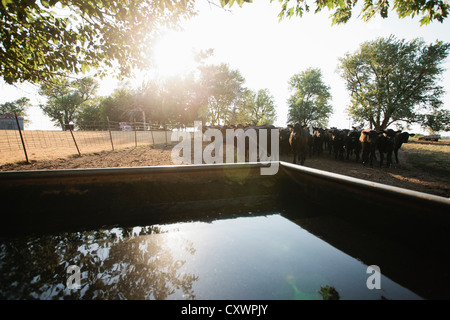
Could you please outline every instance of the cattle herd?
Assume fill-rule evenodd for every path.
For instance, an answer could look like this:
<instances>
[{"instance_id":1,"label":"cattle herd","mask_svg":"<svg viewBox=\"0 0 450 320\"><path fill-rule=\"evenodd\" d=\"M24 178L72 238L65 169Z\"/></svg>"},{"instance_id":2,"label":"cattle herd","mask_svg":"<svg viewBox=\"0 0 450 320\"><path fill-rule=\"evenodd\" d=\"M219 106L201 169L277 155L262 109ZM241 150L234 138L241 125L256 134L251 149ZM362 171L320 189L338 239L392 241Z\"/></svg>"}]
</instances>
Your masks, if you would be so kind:
<instances>
[{"instance_id":1,"label":"cattle herd","mask_svg":"<svg viewBox=\"0 0 450 320\"><path fill-rule=\"evenodd\" d=\"M396 163L399 163L398 152L403 143L407 143L410 136L414 136L414 134L397 130L388 129L384 130L377 130L369 129L359 130L355 128L349 129L343 129L331 128L327 129L310 127L308 128L297 123L297 124L280 129L280 154L292 154L294 163L298 161L303 165L307 156L320 155L325 153L337 160L353 160L357 162L361 162L363 166L372 166L377 159L376 154L378 150L379 157L379 166L382 167L386 158L385 166L390 167L392 163L392 157L394 154Z\"/></svg>"},{"instance_id":2,"label":"cattle herd","mask_svg":"<svg viewBox=\"0 0 450 320\"><path fill-rule=\"evenodd\" d=\"M253 126L249 125L234 125L207 127L203 127L203 130L210 128L220 129L225 139L225 129L255 129L258 134L260 129L267 129L268 134L270 135L271 129L279 129L279 149L280 155L289 156L293 156L293 163L297 163L304 165L307 157L326 155L337 160L348 160L358 162L365 166L373 167L374 161L379 161L379 167L385 166L390 167L392 163L392 158L394 155L396 163L399 163L398 152L403 143L407 143L410 136L414 136L414 134L399 130L396 131L391 129L381 130L366 129L360 130L356 128L349 129L305 127L298 123L282 128L278 128L272 125ZM270 143L271 139L269 136L266 141ZM268 149L270 154L270 144Z\"/></svg>"}]
</instances>

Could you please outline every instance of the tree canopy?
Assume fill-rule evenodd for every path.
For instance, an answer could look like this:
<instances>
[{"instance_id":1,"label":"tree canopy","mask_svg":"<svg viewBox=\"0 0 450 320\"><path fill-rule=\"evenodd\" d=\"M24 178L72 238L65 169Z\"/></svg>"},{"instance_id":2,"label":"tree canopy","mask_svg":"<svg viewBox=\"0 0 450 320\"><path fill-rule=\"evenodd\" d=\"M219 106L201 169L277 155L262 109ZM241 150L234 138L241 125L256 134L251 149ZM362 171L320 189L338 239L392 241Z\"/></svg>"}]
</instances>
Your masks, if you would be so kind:
<instances>
[{"instance_id":1,"label":"tree canopy","mask_svg":"<svg viewBox=\"0 0 450 320\"><path fill-rule=\"evenodd\" d=\"M430 114L428 114L423 117L422 126L423 128L427 129L432 133L443 131L447 131L446 132L450 131L450 111L445 109L441 109L443 110L436 110L434 111Z\"/></svg>"},{"instance_id":2,"label":"tree canopy","mask_svg":"<svg viewBox=\"0 0 450 320\"><path fill-rule=\"evenodd\" d=\"M111 94L105 97L95 97L89 94L89 99L81 99L82 95L77 82L66 80L57 85L42 86L40 93L47 97L47 103L41 107L52 119L61 124L66 123L66 118L73 122L78 128L86 130L100 130L105 129L107 117L111 122L150 123L154 125L189 126L196 120L202 119L206 125L218 125L243 123L260 124L272 124L276 116L274 98L266 88L254 92L243 86L245 80L238 70L231 69L227 64L211 65L200 64L198 69L189 74L173 76L168 78L154 79L148 79L138 88L129 88L125 82ZM94 82L90 92L95 93L96 86Z\"/></svg>"},{"instance_id":3,"label":"tree canopy","mask_svg":"<svg viewBox=\"0 0 450 320\"><path fill-rule=\"evenodd\" d=\"M229 65L223 63L218 65L210 65L200 66L200 76L199 83L202 89L203 101L206 102L200 112L204 119L208 119L212 125L223 124L230 124L235 119L236 109L236 105L238 104L246 89L243 85L245 81L239 70L234 70L229 67Z\"/></svg>"},{"instance_id":4,"label":"tree canopy","mask_svg":"<svg viewBox=\"0 0 450 320\"><path fill-rule=\"evenodd\" d=\"M273 124L277 116L276 112L276 108L274 98L270 93L268 89L261 89L256 92L249 90L245 93L243 98L239 106L236 117L236 123L244 124L259 125L266 125Z\"/></svg>"},{"instance_id":5,"label":"tree canopy","mask_svg":"<svg viewBox=\"0 0 450 320\"><path fill-rule=\"evenodd\" d=\"M436 120L444 118L431 117L432 114L438 115L443 105L441 98L444 92L439 80L444 70L440 65L449 54L450 44L439 42L432 44L426 44L422 39L416 39L411 41L401 40L392 36L371 41L364 42L354 54L346 54L340 61L338 68L342 77L345 81L351 96L351 104L347 109L355 121L368 124L375 129L385 129L390 125L396 122L418 123L424 125L426 121L433 119L433 126L437 125Z\"/></svg>"},{"instance_id":6,"label":"tree canopy","mask_svg":"<svg viewBox=\"0 0 450 320\"><path fill-rule=\"evenodd\" d=\"M193 0L38 0L1 0L0 5L0 76L9 84L26 81L36 83L49 82L60 77L96 69L103 73L111 66L121 75L130 76L134 68L143 68L150 63L149 58L152 44L162 26L176 27L180 18L193 16Z\"/></svg>"},{"instance_id":7,"label":"tree canopy","mask_svg":"<svg viewBox=\"0 0 450 320\"><path fill-rule=\"evenodd\" d=\"M66 78L60 79L59 84L45 85L41 86L39 93L47 98L47 103L40 105L40 106L44 113L49 116L52 121L59 125L64 129L64 125L74 121L83 103L94 97L98 85L94 79L87 77L74 81L70 81Z\"/></svg>"},{"instance_id":8,"label":"tree canopy","mask_svg":"<svg viewBox=\"0 0 450 320\"><path fill-rule=\"evenodd\" d=\"M8 85L27 81L34 83L48 82L63 76L82 73L94 69L100 74L104 74L113 69L118 75L131 76L134 70L148 67L153 43L163 26L177 27L179 20L195 16L194 0L1 0L0 5L0 75ZM280 19L296 16L301 16L312 8L317 12L327 9L332 12L332 21L337 24L347 22L356 10L360 10L361 17L366 21L375 16L387 17L390 9L395 10L399 17L420 17L421 24L426 24L432 21L444 21L448 16L450 5L448 0L359 0L322 0L318 1L306 0L270 0L279 2L281 7L279 14ZM219 0L222 6L242 5L253 0Z\"/></svg>"},{"instance_id":9,"label":"tree canopy","mask_svg":"<svg viewBox=\"0 0 450 320\"><path fill-rule=\"evenodd\" d=\"M309 68L308 69L292 76L289 82L289 86L294 92L288 100L288 121L292 123L298 122L302 125L309 125L325 127L332 112L332 108L328 101L331 99L330 88L323 83L321 69Z\"/></svg>"},{"instance_id":10,"label":"tree canopy","mask_svg":"<svg viewBox=\"0 0 450 320\"><path fill-rule=\"evenodd\" d=\"M296 16L301 17L305 12L309 12L312 6L315 13L322 11L323 9L327 9L332 12L331 16L333 24L338 24L345 23L351 18L353 13L359 8L361 8L360 16L365 22L376 16L387 18L391 8L395 10L400 18L419 16L421 25L436 21L442 22L448 16L450 8L450 2L446 0L360 0L358 4L358 0L320 0L316 1L308 0L271 0L271 2L278 1L281 5L281 9L279 13L279 20ZM250 0L219 0L223 6L227 5L232 6L235 2L241 5L246 2L253 2Z\"/></svg>"},{"instance_id":11,"label":"tree canopy","mask_svg":"<svg viewBox=\"0 0 450 320\"><path fill-rule=\"evenodd\" d=\"M19 117L24 117L24 120L27 121L27 119L25 119L26 115L26 109L29 105L29 103L30 99L26 98L25 96L14 101L8 102L6 102L2 104L0 104L0 115L11 113L10 114L16 115Z\"/></svg>"}]
</instances>

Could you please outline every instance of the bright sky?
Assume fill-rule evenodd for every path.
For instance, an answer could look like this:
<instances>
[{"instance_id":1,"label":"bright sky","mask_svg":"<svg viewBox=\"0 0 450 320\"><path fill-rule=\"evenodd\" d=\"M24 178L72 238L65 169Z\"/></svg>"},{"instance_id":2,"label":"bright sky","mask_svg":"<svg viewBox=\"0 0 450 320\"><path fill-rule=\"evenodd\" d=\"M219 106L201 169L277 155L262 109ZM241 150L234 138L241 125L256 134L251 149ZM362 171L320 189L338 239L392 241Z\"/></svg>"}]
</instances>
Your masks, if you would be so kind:
<instances>
[{"instance_id":1,"label":"bright sky","mask_svg":"<svg viewBox=\"0 0 450 320\"><path fill-rule=\"evenodd\" d=\"M280 9L278 2L270 3L270 0L257 0L241 7L234 5L230 12L209 4L204 0L197 0L198 15L183 24L184 31L179 33L171 32L161 46L159 62L161 73L175 73L189 66L191 59L191 49L215 49L210 63L228 63L231 69L238 69L246 80L245 86L254 90L267 88L274 97L278 116L276 125L285 127L288 110L286 102L290 95L288 81L291 76L310 67L321 68L324 83L331 87L333 112L329 122L329 127L348 128L352 125L345 111L350 99L344 82L336 71L338 59L346 53L354 53L363 42L394 35L398 38L409 40L419 37L429 43L439 40L450 43L450 18L443 23L435 22L427 26L420 27L419 19L398 19L395 13L391 13L388 19L377 18L369 23L361 21L354 12L354 17L346 25L332 26L328 10L318 14L310 13L301 18L295 17L279 22L277 16ZM0 103L17 99L23 96L29 97L36 106L31 108L28 113L31 122L26 129L51 129L51 122L42 115L37 104L44 99L38 97L35 86L26 84L16 88L0 82ZM444 105L450 109L450 58L443 65L446 70L442 83L447 93L444 97ZM100 87L99 94L106 95L112 92L118 83L105 81Z\"/></svg>"}]
</instances>

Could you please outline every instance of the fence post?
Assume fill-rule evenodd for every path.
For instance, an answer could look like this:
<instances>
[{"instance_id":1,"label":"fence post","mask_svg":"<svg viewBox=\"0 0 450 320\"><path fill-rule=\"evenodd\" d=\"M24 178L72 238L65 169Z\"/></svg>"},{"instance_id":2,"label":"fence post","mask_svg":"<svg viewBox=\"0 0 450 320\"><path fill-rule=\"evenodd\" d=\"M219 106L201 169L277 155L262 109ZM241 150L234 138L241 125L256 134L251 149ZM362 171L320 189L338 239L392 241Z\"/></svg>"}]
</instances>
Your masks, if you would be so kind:
<instances>
[{"instance_id":1,"label":"fence post","mask_svg":"<svg viewBox=\"0 0 450 320\"><path fill-rule=\"evenodd\" d=\"M17 114L18 113L14 112L16 121L17 127L19 131L20 136L23 147L24 153L25 153L26 163L30 163L28 158L25 144L23 136L21 131L20 126L18 119Z\"/></svg>"},{"instance_id":2,"label":"fence post","mask_svg":"<svg viewBox=\"0 0 450 320\"><path fill-rule=\"evenodd\" d=\"M134 125L135 139L135 149L137 146L137 131L136 122L134 118Z\"/></svg>"},{"instance_id":3,"label":"fence post","mask_svg":"<svg viewBox=\"0 0 450 320\"><path fill-rule=\"evenodd\" d=\"M114 146L111 132L110 125L109 117L107 117L108 129L110 137L111 144L112 148L112 151L114 151Z\"/></svg>"},{"instance_id":4,"label":"fence post","mask_svg":"<svg viewBox=\"0 0 450 320\"><path fill-rule=\"evenodd\" d=\"M153 132L151 124L151 121L149 121L149 127L151 132L152 142L153 147L154 145L154 139Z\"/></svg>"},{"instance_id":5,"label":"fence post","mask_svg":"<svg viewBox=\"0 0 450 320\"><path fill-rule=\"evenodd\" d=\"M164 125L165 139L165 144L167 147L167 124Z\"/></svg>"},{"instance_id":6,"label":"fence post","mask_svg":"<svg viewBox=\"0 0 450 320\"><path fill-rule=\"evenodd\" d=\"M79 155L80 157L81 155L81 154L75 138L73 133L69 125L69 130L71 134L76 147L77 151Z\"/></svg>"},{"instance_id":7,"label":"fence post","mask_svg":"<svg viewBox=\"0 0 450 320\"><path fill-rule=\"evenodd\" d=\"M80 157L81 155L80 151L79 149L75 138L73 133L69 122L67 118L66 119L67 125L68 127L74 142L79 155Z\"/></svg>"}]
</instances>

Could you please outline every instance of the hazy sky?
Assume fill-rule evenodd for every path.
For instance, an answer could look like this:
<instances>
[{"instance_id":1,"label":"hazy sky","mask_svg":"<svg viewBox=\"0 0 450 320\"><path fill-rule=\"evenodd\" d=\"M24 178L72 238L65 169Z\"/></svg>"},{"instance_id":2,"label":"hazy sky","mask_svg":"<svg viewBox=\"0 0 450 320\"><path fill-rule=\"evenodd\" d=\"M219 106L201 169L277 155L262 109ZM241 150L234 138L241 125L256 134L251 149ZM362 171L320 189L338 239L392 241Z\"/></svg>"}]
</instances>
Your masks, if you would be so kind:
<instances>
[{"instance_id":1,"label":"hazy sky","mask_svg":"<svg viewBox=\"0 0 450 320\"><path fill-rule=\"evenodd\" d=\"M274 97L277 110L276 125L282 126L286 125L288 108L286 102L291 93L288 87L288 81L291 76L312 67L321 69L324 83L331 88L333 113L328 125L347 129L351 124L345 111L349 101L349 96L343 80L336 71L338 59L346 53L354 53L363 42L394 35L398 38L409 40L419 37L429 43L439 40L450 43L450 19L443 23L435 22L427 26L420 27L419 19L398 19L395 13L391 13L388 19L377 18L367 24L357 17L358 12L354 12L354 17L345 25L331 26L330 12L326 11L319 14L308 13L303 18L295 17L280 22L277 15L280 9L278 1L258 0L241 7L234 5L230 12L209 4L205 0L201 0L196 2L200 14L183 24L184 31L180 33L171 33L161 48L163 58L159 58L162 72L173 73L189 64L192 49L214 49L214 55L210 61L214 63L228 63L231 69L238 69L246 80L245 85L252 90L268 89ZM39 97L34 86L26 84L16 88L0 82L0 103L28 96L36 106ZM32 107L28 113L32 122L26 129L49 129L50 120L41 117L38 107ZM442 83L447 93L444 97L444 105L450 109L450 58L443 65L446 70ZM116 82L103 82L98 93L104 95L109 94L115 88Z\"/></svg>"}]
</instances>

